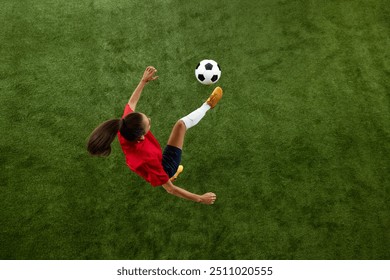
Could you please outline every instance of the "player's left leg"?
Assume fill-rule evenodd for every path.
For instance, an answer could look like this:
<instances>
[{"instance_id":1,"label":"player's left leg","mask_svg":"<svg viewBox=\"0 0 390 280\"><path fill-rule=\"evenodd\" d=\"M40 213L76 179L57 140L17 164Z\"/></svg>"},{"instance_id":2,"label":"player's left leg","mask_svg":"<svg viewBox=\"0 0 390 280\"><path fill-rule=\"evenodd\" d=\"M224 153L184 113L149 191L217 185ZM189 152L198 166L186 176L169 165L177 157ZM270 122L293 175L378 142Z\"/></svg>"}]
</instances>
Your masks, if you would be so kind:
<instances>
[{"instance_id":1,"label":"player's left leg","mask_svg":"<svg viewBox=\"0 0 390 280\"><path fill-rule=\"evenodd\" d=\"M170 179L173 183L183 171L184 169L183 165L179 165L176 172Z\"/></svg>"}]
</instances>

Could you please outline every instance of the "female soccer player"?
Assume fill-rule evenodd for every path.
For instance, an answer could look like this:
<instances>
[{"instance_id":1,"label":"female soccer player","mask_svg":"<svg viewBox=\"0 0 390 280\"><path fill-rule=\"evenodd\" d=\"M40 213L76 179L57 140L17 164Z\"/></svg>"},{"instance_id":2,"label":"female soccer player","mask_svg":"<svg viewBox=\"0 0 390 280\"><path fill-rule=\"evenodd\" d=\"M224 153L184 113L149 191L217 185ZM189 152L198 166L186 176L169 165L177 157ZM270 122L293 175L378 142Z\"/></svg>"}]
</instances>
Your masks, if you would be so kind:
<instances>
[{"instance_id":1,"label":"female soccer player","mask_svg":"<svg viewBox=\"0 0 390 280\"><path fill-rule=\"evenodd\" d=\"M150 131L151 121L145 114L139 112L135 112L136 106L140 97L144 87L149 81L154 81L159 77L154 75L157 71L152 65L146 68L138 85L134 91L125 107L123 115L121 119L112 119L105 122L98 126L91 134L88 143L87 149L91 155L102 156L108 156L111 152L111 144L117 135L120 144L125 155L126 162L130 169L143 178L153 186L163 186L167 192L176 196L205 204L214 204L216 197L215 193L210 192L200 195L192 193L173 184L174 180L182 170L182 166L179 166L181 157L186 130L196 125L205 115L208 110L214 108L222 96L222 89L219 87L215 88L211 95L201 107L177 121L173 128L166 147L163 152L158 142Z\"/></svg>"}]
</instances>

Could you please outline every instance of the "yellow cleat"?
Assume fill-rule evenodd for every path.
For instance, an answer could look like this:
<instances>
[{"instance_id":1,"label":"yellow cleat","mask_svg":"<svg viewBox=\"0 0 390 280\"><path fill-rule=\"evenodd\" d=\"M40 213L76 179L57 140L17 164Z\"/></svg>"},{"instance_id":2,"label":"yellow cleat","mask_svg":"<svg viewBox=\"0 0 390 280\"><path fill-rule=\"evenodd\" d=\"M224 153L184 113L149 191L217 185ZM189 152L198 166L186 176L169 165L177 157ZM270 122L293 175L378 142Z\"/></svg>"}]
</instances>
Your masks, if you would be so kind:
<instances>
[{"instance_id":1,"label":"yellow cleat","mask_svg":"<svg viewBox=\"0 0 390 280\"><path fill-rule=\"evenodd\" d=\"M210 96L206 101L207 103L211 108L212 109L214 108L222 97L223 93L223 91L221 87L216 87Z\"/></svg>"},{"instance_id":2,"label":"yellow cleat","mask_svg":"<svg viewBox=\"0 0 390 280\"><path fill-rule=\"evenodd\" d=\"M171 182L173 182L177 179L179 175L183 170L184 169L183 165L179 165L179 166L176 172L170 179Z\"/></svg>"}]
</instances>

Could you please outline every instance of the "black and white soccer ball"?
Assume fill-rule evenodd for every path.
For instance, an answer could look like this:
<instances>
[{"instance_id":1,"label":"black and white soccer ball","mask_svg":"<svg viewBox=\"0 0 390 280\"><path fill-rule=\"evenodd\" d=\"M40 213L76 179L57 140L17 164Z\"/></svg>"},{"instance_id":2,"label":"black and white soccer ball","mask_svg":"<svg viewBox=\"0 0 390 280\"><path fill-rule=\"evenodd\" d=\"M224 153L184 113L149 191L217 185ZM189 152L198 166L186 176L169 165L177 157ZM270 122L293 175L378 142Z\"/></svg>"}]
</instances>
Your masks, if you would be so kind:
<instances>
[{"instance_id":1,"label":"black and white soccer ball","mask_svg":"<svg viewBox=\"0 0 390 280\"><path fill-rule=\"evenodd\" d=\"M203 84L208 85L213 84L217 82L221 76L221 71L220 67L216 61L208 59L205 59L200 62L197 66L195 70L195 75L198 81Z\"/></svg>"}]
</instances>

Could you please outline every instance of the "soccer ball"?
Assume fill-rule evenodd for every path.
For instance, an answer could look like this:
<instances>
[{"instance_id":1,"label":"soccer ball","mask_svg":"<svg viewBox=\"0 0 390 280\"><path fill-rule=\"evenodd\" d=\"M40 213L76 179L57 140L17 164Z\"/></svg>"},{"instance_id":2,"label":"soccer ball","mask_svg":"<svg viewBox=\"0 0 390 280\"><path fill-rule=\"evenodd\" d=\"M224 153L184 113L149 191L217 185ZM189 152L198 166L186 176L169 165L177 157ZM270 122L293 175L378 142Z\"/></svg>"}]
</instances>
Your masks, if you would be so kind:
<instances>
[{"instance_id":1,"label":"soccer ball","mask_svg":"<svg viewBox=\"0 0 390 280\"><path fill-rule=\"evenodd\" d=\"M206 60L202 60L197 66L195 69L195 75L198 81L203 84L208 85L216 83L219 79L221 75L221 71L220 67L216 61L207 59Z\"/></svg>"}]
</instances>

